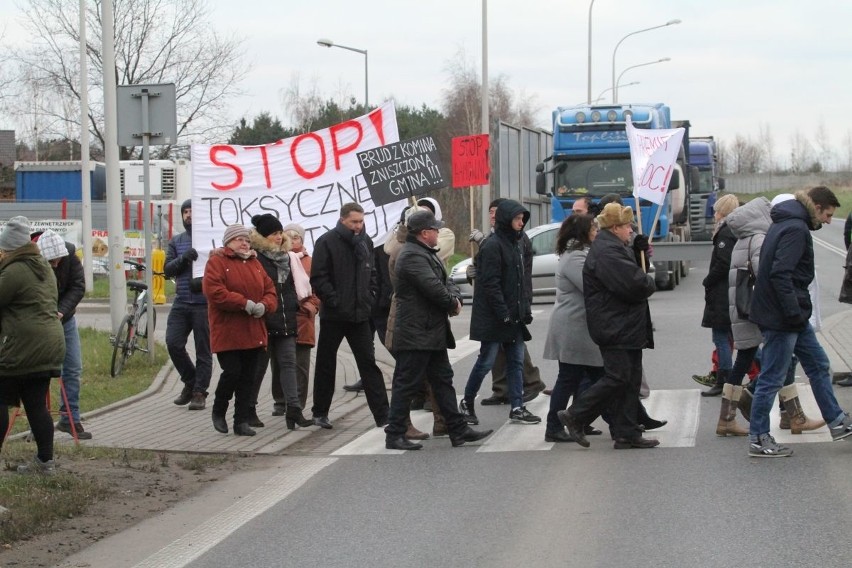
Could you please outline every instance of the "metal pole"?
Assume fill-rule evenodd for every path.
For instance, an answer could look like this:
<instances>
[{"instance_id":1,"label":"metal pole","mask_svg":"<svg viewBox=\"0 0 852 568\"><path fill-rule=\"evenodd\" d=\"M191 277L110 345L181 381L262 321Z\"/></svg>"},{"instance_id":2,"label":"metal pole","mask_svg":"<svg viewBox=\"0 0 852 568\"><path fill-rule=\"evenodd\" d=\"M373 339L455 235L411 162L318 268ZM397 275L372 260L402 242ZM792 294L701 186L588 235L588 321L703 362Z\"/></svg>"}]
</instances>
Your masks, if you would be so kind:
<instances>
[{"instance_id":1,"label":"metal pole","mask_svg":"<svg viewBox=\"0 0 852 568\"><path fill-rule=\"evenodd\" d=\"M124 231L122 217L122 199L120 181L119 156L117 138L117 92L115 68L113 0L107 0L102 3L102 39L103 63L105 147L107 214L107 222L109 249L109 265L108 269L110 289L110 310L113 331L116 332L127 310L127 299L126 280L124 268Z\"/></svg>"},{"instance_id":2,"label":"metal pole","mask_svg":"<svg viewBox=\"0 0 852 568\"><path fill-rule=\"evenodd\" d=\"M88 95L87 62L86 15L86 0L80 0L79 5L80 13L79 17L80 39L80 118L81 125L80 138L80 146L82 206L82 232L83 262L85 286L86 291L92 291L93 287L92 236L92 208L91 201L90 148L88 122Z\"/></svg>"},{"instance_id":3,"label":"metal pole","mask_svg":"<svg viewBox=\"0 0 852 568\"><path fill-rule=\"evenodd\" d=\"M621 77L628 71L635 68L656 64L658 63L670 61L671 59L667 57L658 60L635 65L628 67L622 71L619 75L617 79L617 84L621 82ZM613 96L613 104L617 104L617 89Z\"/></svg>"},{"instance_id":4,"label":"metal pole","mask_svg":"<svg viewBox=\"0 0 852 568\"><path fill-rule=\"evenodd\" d=\"M142 133L143 143L142 147L143 165L143 179L144 207L143 218L144 222L143 233L145 241L145 282L147 286L147 312L146 331L149 361L153 364L155 357L154 325L152 325L155 319L153 298L152 231L149 159L150 132L149 121L149 94L148 89L142 89L141 101L142 107Z\"/></svg>"},{"instance_id":5,"label":"metal pole","mask_svg":"<svg viewBox=\"0 0 852 568\"><path fill-rule=\"evenodd\" d=\"M482 134L490 135L489 96L488 61L487 20L487 0L482 0L482 64L481 115L482 125L481 123ZM486 234L490 228L489 209L491 198L490 183L480 186L480 197L482 209L481 214L482 229Z\"/></svg>"},{"instance_id":6,"label":"metal pole","mask_svg":"<svg viewBox=\"0 0 852 568\"><path fill-rule=\"evenodd\" d=\"M592 26L592 9L595 0L591 0L589 5L588 28L588 46L587 50L588 56L588 68L587 91L587 101L590 105L592 101Z\"/></svg>"},{"instance_id":7,"label":"metal pole","mask_svg":"<svg viewBox=\"0 0 852 568\"><path fill-rule=\"evenodd\" d=\"M621 38L614 48L612 58L612 81L613 103L617 103L617 95L618 87L615 74L616 62L616 53L622 42L628 38L634 35L681 23L681 19L673 19L663 24L635 31L628 34Z\"/></svg>"},{"instance_id":8,"label":"metal pole","mask_svg":"<svg viewBox=\"0 0 852 568\"><path fill-rule=\"evenodd\" d=\"M369 109L369 98L368 91L369 93L368 82L368 55L367 50L364 50L365 64L365 108Z\"/></svg>"}]
</instances>

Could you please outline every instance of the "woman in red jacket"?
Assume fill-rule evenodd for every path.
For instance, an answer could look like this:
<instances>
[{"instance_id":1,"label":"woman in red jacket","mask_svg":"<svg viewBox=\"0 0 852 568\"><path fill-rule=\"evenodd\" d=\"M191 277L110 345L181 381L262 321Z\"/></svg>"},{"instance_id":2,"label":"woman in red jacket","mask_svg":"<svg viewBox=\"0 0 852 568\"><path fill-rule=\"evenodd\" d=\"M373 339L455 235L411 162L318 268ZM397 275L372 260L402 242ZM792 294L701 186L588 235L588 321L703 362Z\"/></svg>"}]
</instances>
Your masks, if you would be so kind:
<instances>
[{"instance_id":1,"label":"woman in red jacket","mask_svg":"<svg viewBox=\"0 0 852 568\"><path fill-rule=\"evenodd\" d=\"M274 285L251 249L248 229L240 225L231 225L224 231L223 246L212 251L206 265L202 289L207 299L211 349L216 355L222 370L215 393L212 414L214 428L221 433L228 433L226 414L231 396L235 398L234 413L234 435L254 436L256 432L248 425L252 412L252 386L259 353L267 347L267 331L263 316L268 311L275 311L278 304Z\"/></svg>"}]
</instances>

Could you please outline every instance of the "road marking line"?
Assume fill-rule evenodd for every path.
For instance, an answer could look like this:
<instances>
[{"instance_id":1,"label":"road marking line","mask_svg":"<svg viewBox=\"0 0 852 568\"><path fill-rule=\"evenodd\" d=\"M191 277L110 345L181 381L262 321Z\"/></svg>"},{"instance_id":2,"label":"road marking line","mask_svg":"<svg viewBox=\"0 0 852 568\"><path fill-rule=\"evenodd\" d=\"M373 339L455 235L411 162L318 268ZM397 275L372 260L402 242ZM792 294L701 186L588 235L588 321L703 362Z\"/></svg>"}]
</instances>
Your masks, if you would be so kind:
<instances>
[{"instance_id":1,"label":"road marking line","mask_svg":"<svg viewBox=\"0 0 852 568\"><path fill-rule=\"evenodd\" d=\"M832 252L833 252L842 257L845 258L847 254L845 250L828 242L814 236L813 238L814 243L818 244L823 247Z\"/></svg>"},{"instance_id":2,"label":"road marking line","mask_svg":"<svg viewBox=\"0 0 852 568\"><path fill-rule=\"evenodd\" d=\"M660 447L694 447L696 443L700 411L700 389L695 389L676 390L651 390L649 397L643 401L649 416L658 420L668 420L667 424L659 429L648 432L646 436L660 440Z\"/></svg>"},{"instance_id":3,"label":"road marking line","mask_svg":"<svg viewBox=\"0 0 852 568\"><path fill-rule=\"evenodd\" d=\"M333 458L304 458L299 463L287 468L253 491L238 503L228 508L215 517L209 520L134 566L134 568L183 568L213 548L241 527L289 496L320 471L337 461Z\"/></svg>"},{"instance_id":4,"label":"road marking line","mask_svg":"<svg viewBox=\"0 0 852 568\"><path fill-rule=\"evenodd\" d=\"M550 450L555 444L543 441L546 428L546 418L550 405L550 396L541 395L526 405L527 409L532 413L542 418L542 422L534 425L518 424L512 423L508 420L477 449L477 453L525 451L543 451ZM508 413L509 405L504 406Z\"/></svg>"}]
</instances>

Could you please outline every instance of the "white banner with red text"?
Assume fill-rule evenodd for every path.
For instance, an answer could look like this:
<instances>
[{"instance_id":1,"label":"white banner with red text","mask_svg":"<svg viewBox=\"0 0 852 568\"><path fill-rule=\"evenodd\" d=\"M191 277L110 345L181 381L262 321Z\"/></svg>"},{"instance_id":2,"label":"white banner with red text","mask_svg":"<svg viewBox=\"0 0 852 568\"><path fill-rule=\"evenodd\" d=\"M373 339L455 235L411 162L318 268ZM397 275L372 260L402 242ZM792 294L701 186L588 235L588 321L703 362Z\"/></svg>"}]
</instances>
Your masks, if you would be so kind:
<instances>
[{"instance_id":1,"label":"white banner with red text","mask_svg":"<svg viewBox=\"0 0 852 568\"><path fill-rule=\"evenodd\" d=\"M193 145L191 151L193 244L200 257L194 264L194 276L201 276L210 250L221 245L222 236L227 225L240 224L250 228L252 215L267 213L275 214L285 226L293 221L305 228L305 247L312 251L315 240L337 224L340 207L349 201L361 204L365 211L365 230L376 245L381 244L399 219L406 202L400 201L378 207L373 204L356 156L358 152L400 141L393 102L387 102L366 115L323 129L260 146L244 146L224 144Z\"/></svg>"},{"instance_id":2,"label":"white banner with red text","mask_svg":"<svg viewBox=\"0 0 852 568\"><path fill-rule=\"evenodd\" d=\"M634 197L644 199L659 205L663 204L681 145L685 130L681 128L671 129L636 129L628 117L626 126L631 156L631 163L634 181L633 190Z\"/></svg>"}]
</instances>

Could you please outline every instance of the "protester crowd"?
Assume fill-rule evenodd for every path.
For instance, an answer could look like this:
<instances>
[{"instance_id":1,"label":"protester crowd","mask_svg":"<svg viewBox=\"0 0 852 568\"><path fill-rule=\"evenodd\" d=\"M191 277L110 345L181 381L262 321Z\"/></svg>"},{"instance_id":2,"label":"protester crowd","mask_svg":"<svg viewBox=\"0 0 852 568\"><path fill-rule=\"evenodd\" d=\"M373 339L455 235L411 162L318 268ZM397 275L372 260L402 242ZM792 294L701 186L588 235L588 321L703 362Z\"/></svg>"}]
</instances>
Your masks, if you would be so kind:
<instances>
[{"instance_id":1,"label":"protester crowd","mask_svg":"<svg viewBox=\"0 0 852 568\"><path fill-rule=\"evenodd\" d=\"M507 404L509 422L525 426L542 422L525 405L543 391L551 395L544 440L590 447L588 437L604 434L591 424L601 416L616 449L653 448L660 442L643 434L667 423L650 417L644 408L642 352L655 346L648 299L655 291L654 277L647 273L651 251L646 236L636 234L633 211L612 194L597 203L581 198L557 232L556 297L542 356L559 363L553 391L547 391L527 348L532 320L532 247L524 231L531 214L517 201L499 198L490 204L491 231L469 235L478 250L468 276L474 287L469 335L481 345L458 406L448 351L456 346L450 320L463 309L460 291L447 276L447 262L455 247L455 235L443 224L439 202L428 197L406 208L384 245L375 246L364 228L364 209L356 203L343 204L337 225L316 240L312 258L304 247L304 228L267 213L251 217L252 226L226 226L219 247L211 251L202 278L193 278L192 211L189 199L180 206L184 231L168 243L164 274L176 281L176 295L167 321L166 344L183 387L174 404L196 411L206 409L214 353L221 368L211 408L212 427L219 432L252 437L263 425L257 403L267 369L271 368L272 417L283 416L289 429L311 426L333 429L329 412L335 389L338 349L345 338L357 364L360 380L343 388L364 393L376 426L384 428L387 449L417 450L428 437L448 436L453 447L484 439L492 430L477 430L476 399L486 376L492 374L492 394L480 404ZM710 378L694 376L711 387L702 395L722 397L716 431L719 436L748 436L750 457L785 457L793 452L770 436L768 416L776 395L780 398L781 426L797 434L827 425L834 440L852 435L852 418L838 406L832 387L827 358L813 333L819 325L811 231L830 221L839 202L828 188L818 187L769 201L760 197L742 206L733 195L724 195L713 204L716 222L701 325L711 330L715 367ZM61 376L66 394L55 429L84 439L93 437L80 422L79 401L82 360L74 312L85 291L81 266L73 247L52 231L30 234L28 219L15 216L0 234L0 375L0 428L8 427L8 406L25 405L39 453L20 470L53 473L53 424L44 400L51 379ZM808 377L822 417L806 416L793 378L799 362ZM375 335L396 359L390 401L375 356ZM412 426L410 411L427 408L435 417L431 435ZM311 417L306 417L311 350L316 347ZM852 301L852 270L849 266L840 301ZM195 362L185 349L190 333L195 343ZM232 426L226 414L233 398ZM738 411L750 426L737 422Z\"/></svg>"}]
</instances>

